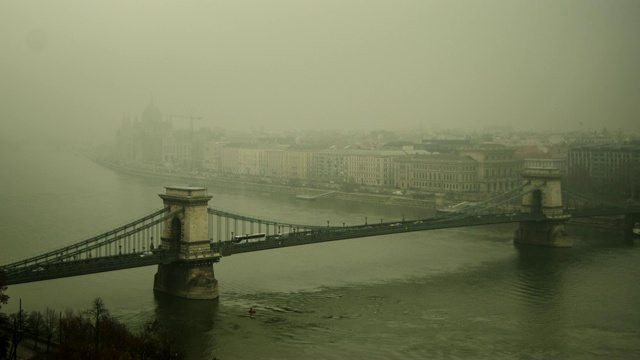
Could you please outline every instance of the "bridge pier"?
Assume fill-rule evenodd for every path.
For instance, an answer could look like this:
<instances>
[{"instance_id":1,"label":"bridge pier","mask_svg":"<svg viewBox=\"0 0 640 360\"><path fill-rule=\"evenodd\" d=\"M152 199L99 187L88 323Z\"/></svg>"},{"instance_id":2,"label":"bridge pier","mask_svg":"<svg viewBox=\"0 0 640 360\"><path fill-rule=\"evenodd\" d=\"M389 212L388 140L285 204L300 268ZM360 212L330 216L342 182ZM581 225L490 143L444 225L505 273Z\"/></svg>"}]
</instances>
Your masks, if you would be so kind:
<instances>
[{"instance_id":1,"label":"bridge pier","mask_svg":"<svg viewBox=\"0 0 640 360\"><path fill-rule=\"evenodd\" d=\"M624 231L626 232L631 236L638 236L632 232L634 228L636 223L640 222L640 213L627 213L629 214L625 214L624 221Z\"/></svg>"},{"instance_id":2,"label":"bridge pier","mask_svg":"<svg viewBox=\"0 0 640 360\"><path fill-rule=\"evenodd\" d=\"M208 216L207 212L208 202L212 197L207 195L205 188L172 186L174 187L166 187L166 194L159 195L163 200L165 207L169 207L172 212L182 208L183 212L172 218L165 220L163 228L162 242L161 247L167 251L177 253L179 260L166 264L159 264L154 281L154 290L189 299L215 299L219 296L218 283L214 275L213 263L216 259L212 257L208 236Z\"/></svg>"},{"instance_id":3,"label":"bridge pier","mask_svg":"<svg viewBox=\"0 0 640 360\"><path fill-rule=\"evenodd\" d=\"M558 169L524 169L522 177L529 182L525 189L526 194L522 199L521 213L543 214L543 219L532 221L521 221L514 234L514 243L558 247L571 247L573 242L565 230L564 225L570 216L564 214L560 181L562 176Z\"/></svg>"},{"instance_id":4,"label":"bridge pier","mask_svg":"<svg viewBox=\"0 0 640 360\"><path fill-rule=\"evenodd\" d=\"M558 247L572 247L572 241L564 227L564 221L558 221L546 220L544 221L523 221L519 223L519 225L514 234L514 243L534 245Z\"/></svg>"},{"instance_id":5,"label":"bridge pier","mask_svg":"<svg viewBox=\"0 0 640 360\"><path fill-rule=\"evenodd\" d=\"M182 267L178 264L173 263L171 264L160 264L154 279L154 290L157 291L188 299L199 299L203 300L214 299L219 298L218 283L214 276L213 265L187 266Z\"/></svg>"}]
</instances>

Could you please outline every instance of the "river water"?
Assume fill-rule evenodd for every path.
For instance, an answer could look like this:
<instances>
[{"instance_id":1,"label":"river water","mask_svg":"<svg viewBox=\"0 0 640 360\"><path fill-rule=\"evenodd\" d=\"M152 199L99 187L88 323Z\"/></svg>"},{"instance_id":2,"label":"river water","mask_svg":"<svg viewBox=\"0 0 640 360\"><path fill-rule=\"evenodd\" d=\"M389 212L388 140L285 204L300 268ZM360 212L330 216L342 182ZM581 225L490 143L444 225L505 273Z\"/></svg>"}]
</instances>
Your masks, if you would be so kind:
<instances>
[{"instance_id":1,"label":"river water","mask_svg":"<svg viewBox=\"0 0 640 360\"><path fill-rule=\"evenodd\" d=\"M368 359L425 358L618 359L640 358L640 242L617 231L567 226L575 241L572 249L555 249L513 246L512 237L515 225L496 225L409 233L302 246L225 257L214 267L221 293L219 301L189 301L166 296L155 296L152 289L155 267L150 267L9 286L10 303L2 308L6 312L16 312L19 298L27 311L46 308L86 310L95 297L102 297L111 313L136 330L147 320L157 318L166 324L171 337L190 359L285 358ZM161 208L164 185L179 185L117 173L62 149L24 148L3 150L0 155L0 264L5 264L87 238ZM366 216L369 222L426 216L430 210L423 209L340 202L329 199L302 201L289 196L209 187L210 206L244 214L292 222L312 224L362 224ZM246 314L250 306L258 310L253 318Z\"/></svg>"}]
</instances>

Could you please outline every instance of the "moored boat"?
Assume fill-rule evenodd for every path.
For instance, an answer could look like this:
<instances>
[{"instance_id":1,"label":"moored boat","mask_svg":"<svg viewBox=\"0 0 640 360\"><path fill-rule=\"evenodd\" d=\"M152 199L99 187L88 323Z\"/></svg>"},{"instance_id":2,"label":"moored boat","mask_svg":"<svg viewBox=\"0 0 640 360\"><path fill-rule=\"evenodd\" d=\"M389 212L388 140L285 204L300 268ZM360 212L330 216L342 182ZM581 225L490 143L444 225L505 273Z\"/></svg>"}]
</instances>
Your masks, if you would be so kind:
<instances>
[{"instance_id":1,"label":"moored boat","mask_svg":"<svg viewBox=\"0 0 640 360\"><path fill-rule=\"evenodd\" d=\"M437 215L453 215L458 214L463 212L468 208L476 204L469 202L465 201L460 203L442 208L437 209L436 212Z\"/></svg>"}]
</instances>

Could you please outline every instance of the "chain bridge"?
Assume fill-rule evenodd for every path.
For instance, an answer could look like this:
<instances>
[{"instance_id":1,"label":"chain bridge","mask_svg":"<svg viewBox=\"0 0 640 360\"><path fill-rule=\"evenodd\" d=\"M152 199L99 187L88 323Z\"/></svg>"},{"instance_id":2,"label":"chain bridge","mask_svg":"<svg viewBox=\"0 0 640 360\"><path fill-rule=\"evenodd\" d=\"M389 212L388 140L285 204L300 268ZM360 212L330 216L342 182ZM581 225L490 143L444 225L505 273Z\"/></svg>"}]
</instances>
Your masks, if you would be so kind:
<instances>
[{"instance_id":1,"label":"chain bridge","mask_svg":"<svg viewBox=\"0 0 640 360\"><path fill-rule=\"evenodd\" d=\"M224 257L242 253L339 240L459 227L506 223L518 223L513 240L517 243L552 246L571 246L571 239L564 229L564 224L572 218L623 215L628 229L639 219L640 207L609 202L590 195L561 190L559 172L549 169L526 169L523 174L523 182L521 186L487 200L450 212L439 213L430 218L359 224L351 226L332 226L321 224L296 224L250 215L239 214L208 207L210 198L205 188L173 186L166 187L166 193L159 195L165 204L163 208L106 232L34 257L11 263L0 267L6 274L10 285L153 265L159 266L154 281L154 290L192 299L212 299L218 297L218 282L214 275L213 265Z\"/></svg>"}]
</instances>

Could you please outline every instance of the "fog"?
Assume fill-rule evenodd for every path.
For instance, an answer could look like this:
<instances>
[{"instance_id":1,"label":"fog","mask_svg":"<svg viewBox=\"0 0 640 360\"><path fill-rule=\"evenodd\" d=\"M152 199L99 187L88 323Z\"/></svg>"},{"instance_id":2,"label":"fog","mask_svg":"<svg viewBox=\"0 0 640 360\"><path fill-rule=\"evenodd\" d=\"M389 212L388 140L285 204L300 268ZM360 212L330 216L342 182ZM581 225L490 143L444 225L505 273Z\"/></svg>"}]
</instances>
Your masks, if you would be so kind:
<instances>
[{"instance_id":1,"label":"fog","mask_svg":"<svg viewBox=\"0 0 640 360\"><path fill-rule=\"evenodd\" d=\"M640 0L515 1L342 0L154 1L133 0L123 1L0 1L0 109L1 139L112 139L124 116L138 117L150 100L163 112L204 117L197 125L251 130L326 129L415 129L422 126L477 128L508 124L518 129L547 130L640 130Z\"/></svg>"}]
</instances>

